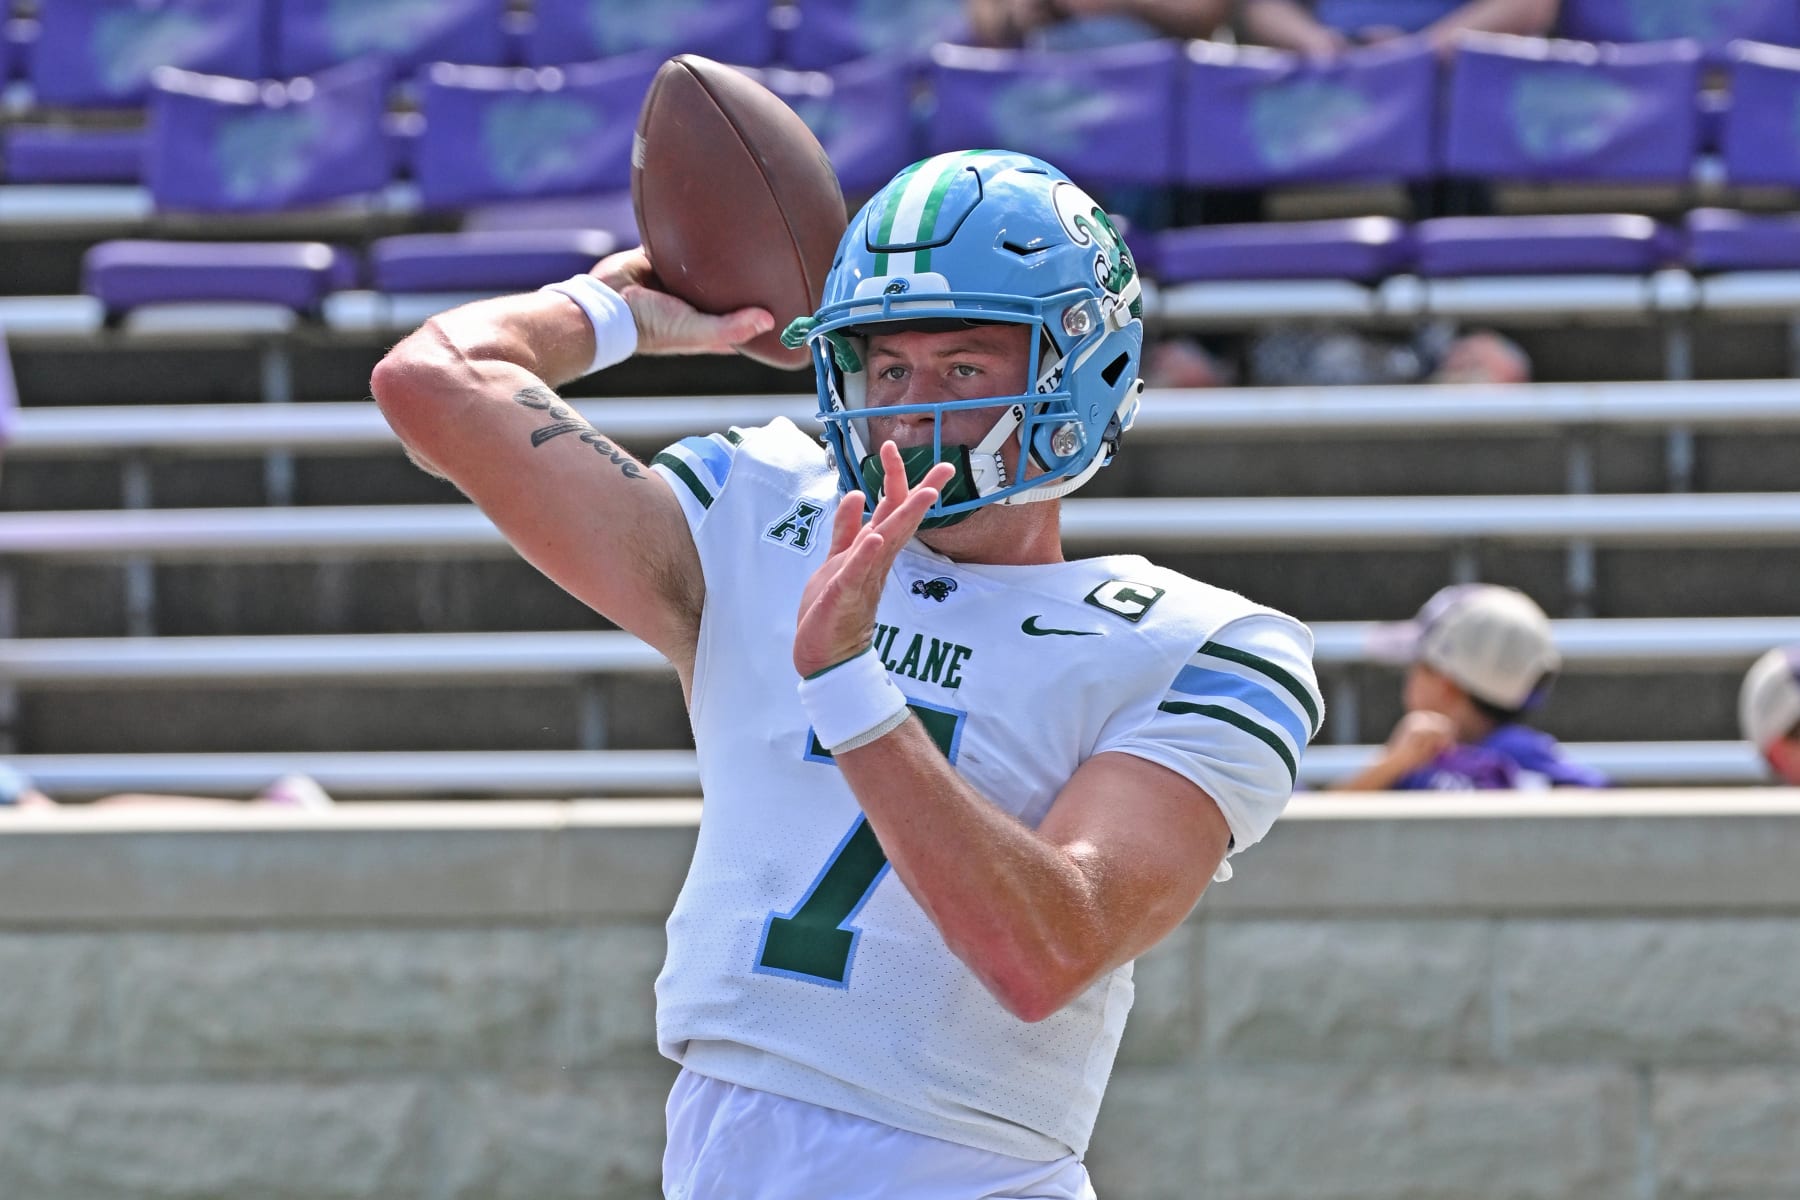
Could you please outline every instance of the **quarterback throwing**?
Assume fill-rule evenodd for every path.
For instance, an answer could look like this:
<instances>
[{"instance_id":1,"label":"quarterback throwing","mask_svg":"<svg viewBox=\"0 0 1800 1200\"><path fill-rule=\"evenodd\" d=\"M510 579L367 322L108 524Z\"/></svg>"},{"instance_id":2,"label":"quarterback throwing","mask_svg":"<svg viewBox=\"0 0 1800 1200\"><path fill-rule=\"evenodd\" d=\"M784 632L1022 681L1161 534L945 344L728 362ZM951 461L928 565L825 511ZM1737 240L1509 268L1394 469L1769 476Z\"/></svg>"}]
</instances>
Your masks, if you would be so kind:
<instances>
[{"instance_id":1,"label":"quarterback throwing","mask_svg":"<svg viewBox=\"0 0 1800 1200\"><path fill-rule=\"evenodd\" d=\"M654 289L652 263L632 251L534 295L482 302L433 318L376 368L374 395L417 463L456 482L541 571L674 662L687 697L706 801L695 856L668 925L668 956L657 985L659 1047L683 1067L669 1102L664 1194L684 1198L1091 1198L1083 1157L1132 999L1132 960L1169 933L1279 816L1323 715L1306 627L1287 616L1127 554L1065 560L1058 501L1111 461L1138 408L1143 328L1131 254L1100 207L1049 163L1012 152L974 151L933 157L904 170L850 221L818 312L783 332L814 358L822 438L785 421L684 439L640 464L557 401L553 388L636 353L717 353L771 329L761 309L709 317Z\"/></svg>"}]
</instances>

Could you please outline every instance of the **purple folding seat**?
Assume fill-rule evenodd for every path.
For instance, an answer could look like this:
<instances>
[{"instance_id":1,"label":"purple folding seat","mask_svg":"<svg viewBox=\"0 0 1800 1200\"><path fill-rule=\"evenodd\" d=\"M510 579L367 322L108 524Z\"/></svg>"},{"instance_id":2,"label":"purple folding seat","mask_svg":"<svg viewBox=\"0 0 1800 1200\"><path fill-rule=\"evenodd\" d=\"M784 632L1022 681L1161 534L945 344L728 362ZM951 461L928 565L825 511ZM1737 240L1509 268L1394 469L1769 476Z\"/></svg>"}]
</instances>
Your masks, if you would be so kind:
<instances>
[{"instance_id":1,"label":"purple folding seat","mask_svg":"<svg viewBox=\"0 0 1800 1200\"><path fill-rule=\"evenodd\" d=\"M1417 223L1413 229L1416 274L1426 277L1452 277L1586 274L1648 274L1670 264L1680 251L1675 233L1647 216L1627 214L1575 214L1571 215L1436 218Z\"/></svg>"},{"instance_id":2,"label":"purple folding seat","mask_svg":"<svg viewBox=\"0 0 1800 1200\"><path fill-rule=\"evenodd\" d=\"M1727 177L1734 185L1768 185L1792 187L1800 184L1800 127L1795 126L1800 104L1800 50L1749 43L1735 43L1727 53L1731 106L1724 119L1719 142Z\"/></svg>"},{"instance_id":3,"label":"purple folding seat","mask_svg":"<svg viewBox=\"0 0 1800 1200\"><path fill-rule=\"evenodd\" d=\"M392 178L391 154L381 135L386 83L379 63L357 63L282 84L169 71L159 74L149 113L145 177L158 208L217 212L281 210L378 190Z\"/></svg>"},{"instance_id":4,"label":"purple folding seat","mask_svg":"<svg viewBox=\"0 0 1800 1200\"><path fill-rule=\"evenodd\" d=\"M796 0L791 9L791 26L781 32L781 61L797 69L819 69L870 56L923 63L932 46L940 42L965 43L971 39L965 14L965 0L912 0L908 3L896 3L892 0Z\"/></svg>"},{"instance_id":5,"label":"purple folding seat","mask_svg":"<svg viewBox=\"0 0 1800 1200\"><path fill-rule=\"evenodd\" d=\"M661 57L689 51L738 65L764 65L774 59L775 35L768 0L561 0L535 0L535 24L526 38L526 61L533 66L569 63L649 52Z\"/></svg>"},{"instance_id":6,"label":"purple folding seat","mask_svg":"<svg viewBox=\"0 0 1800 1200\"><path fill-rule=\"evenodd\" d=\"M603 230L614 239L616 251L641 245L631 196L628 189L589 195L511 200L471 206L463 210L462 232L504 232L530 230Z\"/></svg>"},{"instance_id":7,"label":"purple folding seat","mask_svg":"<svg viewBox=\"0 0 1800 1200\"><path fill-rule=\"evenodd\" d=\"M1623 46L1492 36L1465 40L1452 63L1443 168L1452 175L1540 181L1593 180L1685 183L1689 180L1698 142L1697 97L1701 68L1698 44L1682 41Z\"/></svg>"},{"instance_id":8,"label":"purple folding seat","mask_svg":"<svg viewBox=\"0 0 1800 1200\"><path fill-rule=\"evenodd\" d=\"M1179 48L1174 42L1154 41L1077 53L993 50L943 44L933 48L929 77L936 104L927 126L925 152L937 153L975 146L1002 146L1048 159L1080 182L1092 186L1168 183L1175 178L1175 103Z\"/></svg>"},{"instance_id":9,"label":"purple folding seat","mask_svg":"<svg viewBox=\"0 0 1800 1200\"><path fill-rule=\"evenodd\" d=\"M822 143L846 193L872 192L882 186L900 169L919 158L913 108L914 70L904 58L870 57L827 70L805 72L771 69L751 72L796 111Z\"/></svg>"},{"instance_id":10,"label":"purple folding seat","mask_svg":"<svg viewBox=\"0 0 1800 1200\"><path fill-rule=\"evenodd\" d=\"M1564 38L1594 42L1645 42L1683 38L1702 42L1709 57L1717 57L1732 40L1745 39L1789 45L1800 44L1800 6L1792 0L1562 0L1557 31Z\"/></svg>"},{"instance_id":11,"label":"purple folding seat","mask_svg":"<svg viewBox=\"0 0 1800 1200\"><path fill-rule=\"evenodd\" d=\"M154 304L231 301L276 304L304 313L315 312L326 294L355 284L356 260L345 250L316 242L264 243L224 243L118 240L98 243L83 256L83 288L115 315Z\"/></svg>"},{"instance_id":12,"label":"purple folding seat","mask_svg":"<svg viewBox=\"0 0 1800 1200\"><path fill-rule=\"evenodd\" d=\"M1731 102L1720 123L1719 150L1731 185L1793 187L1800 184L1800 139L1794 117L1800 110L1800 49L1737 41L1725 51ZM1752 214L1705 207L1687 214L1687 263L1696 273L1711 274L1738 271L1800 270L1800 223L1790 214Z\"/></svg>"},{"instance_id":13,"label":"purple folding seat","mask_svg":"<svg viewBox=\"0 0 1800 1200\"><path fill-rule=\"evenodd\" d=\"M20 71L23 54L23 48L15 38L13 28L14 22L0 16L0 86L10 83Z\"/></svg>"},{"instance_id":14,"label":"purple folding seat","mask_svg":"<svg viewBox=\"0 0 1800 1200\"><path fill-rule=\"evenodd\" d=\"M13 125L5 129L3 137L7 180L16 183L137 183L141 179L146 137L143 129L86 128L77 126L51 126Z\"/></svg>"},{"instance_id":15,"label":"purple folding seat","mask_svg":"<svg viewBox=\"0 0 1800 1200\"><path fill-rule=\"evenodd\" d=\"M266 73L263 52L263 3L259 0L166 0L152 5L135 0L53 0L39 6L40 30L32 52L29 75L37 103L46 106L134 106L149 92L152 72L162 66L253 78Z\"/></svg>"},{"instance_id":16,"label":"purple folding seat","mask_svg":"<svg viewBox=\"0 0 1800 1200\"><path fill-rule=\"evenodd\" d=\"M1696 272L1710 274L1732 271L1800 271L1800 214L1752 214L1717 208L1700 208L1686 214L1687 265Z\"/></svg>"},{"instance_id":17,"label":"purple folding seat","mask_svg":"<svg viewBox=\"0 0 1800 1200\"><path fill-rule=\"evenodd\" d=\"M1254 187L1297 182L1424 179L1433 172L1438 61L1427 45L1411 40L1353 51L1329 62L1310 61L1297 55L1259 48L1239 48L1198 41L1189 44L1181 76L1182 125L1180 167L1183 182L1212 187Z\"/></svg>"},{"instance_id":18,"label":"purple folding seat","mask_svg":"<svg viewBox=\"0 0 1800 1200\"><path fill-rule=\"evenodd\" d=\"M397 293L503 292L528 290L587 271L597 260L615 250L617 240L607 231L590 229L399 235L376 240L369 250L370 284L377 291Z\"/></svg>"},{"instance_id":19,"label":"purple folding seat","mask_svg":"<svg viewBox=\"0 0 1800 1200\"><path fill-rule=\"evenodd\" d=\"M1344 219L1204 226L1166 230L1152 237L1138 260L1164 284L1225 280L1334 279L1372 283L1408 269L1412 254L1411 238L1404 224L1385 216Z\"/></svg>"},{"instance_id":20,"label":"purple folding seat","mask_svg":"<svg viewBox=\"0 0 1800 1200\"><path fill-rule=\"evenodd\" d=\"M364 57L384 61L391 75L407 74L426 63L441 60L475 64L501 64L507 61L502 19L507 0L272 0L276 7L275 73L298 76Z\"/></svg>"},{"instance_id":21,"label":"purple folding seat","mask_svg":"<svg viewBox=\"0 0 1800 1200\"><path fill-rule=\"evenodd\" d=\"M610 61L536 70L434 65L424 74L420 97L425 123L414 158L415 177L426 207L457 207L478 202L623 190L629 186L631 146L641 102L661 61L657 55L634 55Z\"/></svg>"}]
</instances>

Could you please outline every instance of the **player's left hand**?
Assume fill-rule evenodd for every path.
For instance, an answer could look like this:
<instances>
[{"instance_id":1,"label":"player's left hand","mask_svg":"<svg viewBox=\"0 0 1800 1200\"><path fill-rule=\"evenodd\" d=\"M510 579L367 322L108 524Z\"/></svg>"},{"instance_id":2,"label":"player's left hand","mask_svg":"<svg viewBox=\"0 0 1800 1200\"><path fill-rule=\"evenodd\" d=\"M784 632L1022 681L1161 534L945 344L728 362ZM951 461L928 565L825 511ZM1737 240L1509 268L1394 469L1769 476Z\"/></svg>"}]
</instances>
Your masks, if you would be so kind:
<instances>
[{"instance_id":1,"label":"player's left hand","mask_svg":"<svg viewBox=\"0 0 1800 1200\"><path fill-rule=\"evenodd\" d=\"M884 469L883 493L872 516L864 523L865 496L856 490L841 497L833 519L831 541L826 560L807 583L802 595L793 650L793 663L802 677L813 675L859 654L872 643L875 616L883 586L900 550L911 539L955 469L950 463L939 463L931 467L917 486L909 486L899 449L889 440L879 449Z\"/></svg>"}]
</instances>

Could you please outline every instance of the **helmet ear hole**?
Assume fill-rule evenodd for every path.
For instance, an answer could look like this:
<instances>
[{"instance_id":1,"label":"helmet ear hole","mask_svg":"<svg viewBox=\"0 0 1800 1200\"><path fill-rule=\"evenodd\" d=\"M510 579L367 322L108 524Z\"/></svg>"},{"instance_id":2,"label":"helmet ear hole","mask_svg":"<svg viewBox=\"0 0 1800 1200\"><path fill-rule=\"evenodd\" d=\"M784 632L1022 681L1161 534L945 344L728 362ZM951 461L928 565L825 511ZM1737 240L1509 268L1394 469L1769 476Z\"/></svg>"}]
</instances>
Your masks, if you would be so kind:
<instances>
[{"instance_id":1,"label":"helmet ear hole","mask_svg":"<svg viewBox=\"0 0 1800 1200\"><path fill-rule=\"evenodd\" d=\"M1120 378L1129 365L1131 357L1126 353L1121 353L1109 363L1101 372L1101 376L1108 387L1116 387Z\"/></svg>"}]
</instances>

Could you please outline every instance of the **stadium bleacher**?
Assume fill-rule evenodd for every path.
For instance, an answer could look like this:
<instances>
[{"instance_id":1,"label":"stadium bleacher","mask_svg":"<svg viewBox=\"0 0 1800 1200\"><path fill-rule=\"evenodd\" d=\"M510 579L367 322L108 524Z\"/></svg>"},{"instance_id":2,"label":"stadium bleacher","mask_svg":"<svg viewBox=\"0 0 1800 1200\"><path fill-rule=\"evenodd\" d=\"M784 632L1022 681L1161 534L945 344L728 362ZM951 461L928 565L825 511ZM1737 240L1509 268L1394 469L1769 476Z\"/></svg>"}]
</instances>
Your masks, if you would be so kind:
<instances>
[{"instance_id":1,"label":"stadium bleacher","mask_svg":"<svg viewBox=\"0 0 1800 1200\"><path fill-rule=\"evenodd\" d=\"M1546 723L1624 783L1751 782L1758 770L1730 724L1735 677L1771 639L1795 640L1791 580L1800 575L1800 487L1793 486L1800 223L1786 211L1800 182L1800 16L1777 2L1660 6L1660 25L1621 0L1565 0L1560 39L1474 38L1446 60L1408 43L1358 50L1328 64L1221 42L1147 43L1080 55L961 47L961 3L933 0L897 21L897 5L718 0L659 9L627 0L328 4L320 0L15 6L0 45L0 255L0 323L16 352L22 400L0 477L0 745L48 787L79 796L123 788L240 792L296 766L346 795L685 793L695 788L678 694L659 661L514 562L479 513L402 463L361 382L387 342L452 303L564 276L637 237L624 195L637 102L662 56L688 49L751 67L816 130L854 196L918 154L982 141L1043 153L1092 187L1268 188L1331 216L1136 232L1153 332L1239 330L1299 320L1394 330L1425 319L1483 320L1560 347L1561 381L1521 387L1153 392L1122 463L1066 508L1072 548L1122 544L1316 622L1333 715L1305 777L1316 784L1350 769L1396 714L1396 672L1366 652L1366 622L1405 615L1439 583L1476 576L1525 586L1551 610L1569 668ZM714 362L628 367L582 386L615 394L580 404L601 428L644 453L682 434L812 409L801 378ZM1368 203L1369 187L1470 177L1498 188L1495 215L1424 215Z\"/></svg>"}]
</instances>

